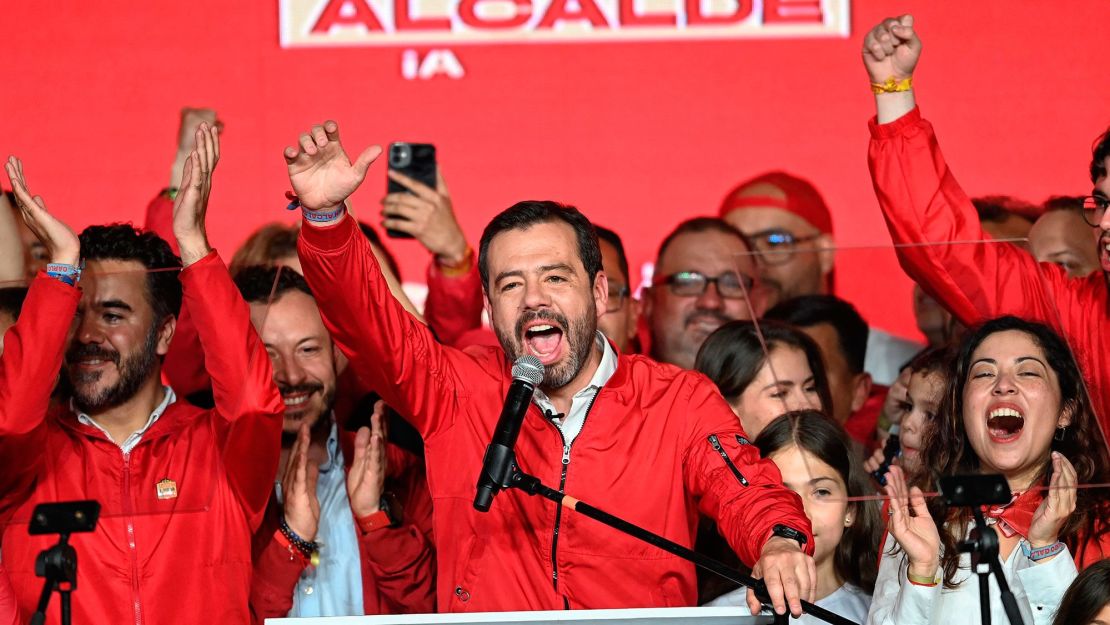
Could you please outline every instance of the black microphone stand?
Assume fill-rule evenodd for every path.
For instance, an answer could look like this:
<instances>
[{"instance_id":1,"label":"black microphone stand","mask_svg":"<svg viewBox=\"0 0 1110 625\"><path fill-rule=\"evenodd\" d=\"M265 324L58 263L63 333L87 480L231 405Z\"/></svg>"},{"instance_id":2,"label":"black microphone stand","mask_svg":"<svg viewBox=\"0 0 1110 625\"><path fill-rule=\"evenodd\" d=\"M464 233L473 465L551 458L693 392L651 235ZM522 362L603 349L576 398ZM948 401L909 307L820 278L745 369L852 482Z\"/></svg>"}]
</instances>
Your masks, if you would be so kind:
<instances>
[{"instance_id":1,"label":"black microphone stand","mask_svg":"<svg viewBox=\"0 0 1110 625\"><path fill-rule=\"evenodd\" d=\"M1010 625L1024 625L1014 596L1009 586L1001 566L999 552L999 542L996 530L986 524L980 507L976 506L972 509L977 526L970 531L969 539L959 542L959 552L970 553L972 566L977 573L979 586L981 621L982 625L990 625L991 621L989 593L989 577L993 573L1000 589L1001 599Z\"/></svg>"},{"instance_id":2,"label":"black microphone stand","mask_svg":"<svg viewBox=\"0 0 1110 625\"><path fill-rule=\"evenodd\" d=\"M576 499L545 485L537 478L521 471L517 465L514 457L511 462L511 468L501 487L519 489L530 495L538 495L568 509L572 510L610 527L686 560L728 580L752 589L763 604L769 607L771 600L765 584L749 575L733 569L722 563ZM803 600L801 604L805 612L833 625L859 625L854 622L832 612ZM782 615L775 615L775 624L788 623L789 611Z\"/></svg>"},{"instance_id":3,"label":"black microphone stand","mask_svg":"<svg viewBox=\"0 0 1110 625\"><path fill-rule=\"evenodd\" d=\"M99 516L100 504L95 501L74 501L39 504L34 508L28 530L29 535L60 534L58 543L37 555L35 566L36 576L45 578L36 611L31 618L30 625L41 625L45 622L47 609L53 592L57 591L60 596L61 625L71 625L71 593L77 588L77 554L75 548L68 542L72 533L89 532L94 530Z\"/></svg>"}]
</instances>

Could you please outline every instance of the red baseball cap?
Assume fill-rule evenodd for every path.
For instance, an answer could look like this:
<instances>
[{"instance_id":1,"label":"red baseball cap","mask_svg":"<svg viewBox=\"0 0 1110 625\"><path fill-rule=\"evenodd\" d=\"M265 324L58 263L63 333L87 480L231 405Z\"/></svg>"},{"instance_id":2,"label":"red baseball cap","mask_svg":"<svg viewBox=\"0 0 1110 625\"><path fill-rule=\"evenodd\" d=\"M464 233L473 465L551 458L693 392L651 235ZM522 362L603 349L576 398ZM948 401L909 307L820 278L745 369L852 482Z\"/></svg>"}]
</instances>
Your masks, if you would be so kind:
<instances>
[{"instance_id":1,"label":"red baseball cap","mask_svg":"<svg viewBox=\"0 0 1110 625\"><path fill-rule=\"evenodd\" d=\"M742 183L733 189L725 198L721 205L719 213L722 218L734 211L749 208L778 208L797 215L825 234L832 234L833 230L830 212L822 197L815 187L808 181L784 172L775 171L763 174ZM785 197L751 195L741 196L743 190L759 184L768 184L781 190Z\"/></svg>"}]
</instances>

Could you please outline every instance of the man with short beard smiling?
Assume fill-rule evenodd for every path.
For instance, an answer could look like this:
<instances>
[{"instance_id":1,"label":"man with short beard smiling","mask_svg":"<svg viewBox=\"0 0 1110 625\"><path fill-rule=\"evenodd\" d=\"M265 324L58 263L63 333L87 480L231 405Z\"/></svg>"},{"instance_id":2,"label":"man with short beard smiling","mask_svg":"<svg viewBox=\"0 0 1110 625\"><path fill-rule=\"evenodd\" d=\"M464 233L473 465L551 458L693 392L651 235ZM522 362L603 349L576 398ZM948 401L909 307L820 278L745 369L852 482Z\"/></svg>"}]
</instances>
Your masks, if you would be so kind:
<instances>
[{"instance_id":1,"label":"man with short beard smiling","mask_svg":"<svg viewBox=\"0 0 1110 625\"><path fill-rule=\"evenodd\" d=\"M13 158L6 169L29 224L49 248L57 280L40 273L5 346L0 381L0 518L3 558L24 615L34 612L43 581L35 575L36 555L54 539L27 535L27 523L39 503L92 499L102 505L97 531L74 539L80 561L72 621L84 623L243 623L249 620L248 595L251 576L251 535L268 501L280 449L281 399L271 380L270 362L250 323L249 312L218 255L209 247L204 224L212 172L220 151L216 131L200 127L173 210L173 229L183 255L179 261L166 241L128 225L92 226L78 238L27 191L20 162ZM214 388L215 410L202 410L178 399L172 388L161 384L161 363L172 338L183 299L195 320ZM69 400L50 406L50 396L63 356ZM84 274L77 274L78 255L85 260ZM50 610L46 623L57 623L57 611Z\"/></svg>"},{"instance_id":2,"label":"man with short beard smiling","mask_svg":"<svg viewBox=\"0 0 1110 625\"><path fill-rule=\"evenodd\" d=\"M965 244L987 238L970 200L956 182L941 153L933 128L917 107L911 79L922 49L911 15L887 19L870 31L864 41L863 58L875 95L877 115L870 123L871 136L869 159L874 186L904 271L967 327L983 320L1009 314L1047 323L1062 330L1082 370L1104 433L1110 433L1110 358L1107 351L1110 340L1110 219L1105 208L1110 197L1110 131L1100 136L1093 150L1089 174L1094 187L1085 203L1084 215L1090 225L1099 228L1098 251L1102 272L1072 280L1062 268L1050 263L1038 263L1031 255L1008 244ZM918 245L947 241L966 242L952 245Z\"/></svg>"},{"instance_id":3,"label":"man with short beard smiling","mask_svg":"<svg viewBox=\"0 0 1110 625\"><path fill-rule=\"evenodd\" d=\"M305 219L298 247L306 278L317 298L326 324L355 371L419 430L425 442L430 487L436 504L434 531L438 563L438 609L442 612L676 606L696 603L696 583L693 566L612 529L515 490L503 491L487 514L474 510L475 484L510 381L510 365L519 354L529 354L544 363L544 377L523 420L515 451L520 467L565 492L690 547L698 509L715 520L740 558L766 580L776 611L801 614L800 600L814 595L811 531L798 497L785 488L774 465L759 458L727 404L706 377L635 355L619 354L597 329L597 319L607 309L608 285L594 228L578 210L551 202L523 201L495 216L481 238L478 263L487 309L503 349L475 346L464 351L443 346L390 295L377 261L343 205L358 187L381 148L367 148L353 164L339 144L338 125L327 122L300 136L299 146L284 150L291 183ZM760 603L752 597L748 606L757 611Z\"/></svg>"}]
</instances>

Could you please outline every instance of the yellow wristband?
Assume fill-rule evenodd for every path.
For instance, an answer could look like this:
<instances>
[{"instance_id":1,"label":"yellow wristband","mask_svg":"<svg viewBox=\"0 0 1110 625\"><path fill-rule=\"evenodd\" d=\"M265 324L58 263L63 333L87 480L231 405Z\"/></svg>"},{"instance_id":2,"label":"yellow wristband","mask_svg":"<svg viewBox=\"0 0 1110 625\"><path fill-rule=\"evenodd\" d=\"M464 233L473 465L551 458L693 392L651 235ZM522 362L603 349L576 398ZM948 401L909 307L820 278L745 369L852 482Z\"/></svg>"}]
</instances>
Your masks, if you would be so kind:
<instances>
[{"instance_id":1,"label":"yellow wristband","mask_svg":"<svg viewBox=\"0 0 1110 625\"><path fill-rule=\"evenodd\" d=\"M907 578L910 583L921 586L935 586L938 582L935 575L926 577L915 575L907 570Z\"/></svg>"},{"instance_id":2,"label":"yellow wristband","mask_svg":"<svg viewBox=\"0 0 1110 625\"><path fill-rule=\"evenodd\" d=\"M904 92L912 89L912 77L908 77L902 80L897 80L892 76L882 83L871 83L872 92L876 94Z\"/></svg>"},{"instance_id":3,"label":"yellow wristband","mask_svg":"<svg viewBox=\"0 0 1110 625\"><path fill-rule=\"evenodd\" d=\"M435 261L442 275L446 277L458 277L468 274L473 265L474 251L468 244L462 260L454 264L449 264L442 262L437 256Z\"/></svg>"}]
</instances>

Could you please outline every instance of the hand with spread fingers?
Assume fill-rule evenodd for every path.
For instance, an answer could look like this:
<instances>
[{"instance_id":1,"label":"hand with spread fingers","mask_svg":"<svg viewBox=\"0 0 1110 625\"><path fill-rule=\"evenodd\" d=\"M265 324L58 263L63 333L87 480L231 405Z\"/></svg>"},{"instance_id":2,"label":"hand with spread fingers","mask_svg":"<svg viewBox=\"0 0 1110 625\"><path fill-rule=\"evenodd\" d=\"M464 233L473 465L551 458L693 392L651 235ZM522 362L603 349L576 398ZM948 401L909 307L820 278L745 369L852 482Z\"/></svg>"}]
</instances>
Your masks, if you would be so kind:
<instances>
[{"instance_id":1,"label":"hand with spread fingers","mask_svg":"<svg viewBox=\"0 0 1110 625\"><path fill-rule=\"evenodd\" d=\"M77 265L80 257L80 242L74 231L67 225L49 212L42 198L36 195L32 196L28 190L24 174L22 161L13 155L4 166L12 187L20 213L29 229L46 247L51 263Z\"/></svg>"},{"instance_id":2,"label":"hand with spread fingers","mask_svg":"<svg viewBox=\"0 0 1110 625\"><path fill-rule=\"evenodd\" d=\"M1051 461L1053 470L1048 489L1043 500L1035 512L1030 525L1028 540L1032 548L1040 548L1055 544L1058 540L1062 528L1076 507L1077 491L1077 474L1072 464L1060 452L1053 452ZM1048 562L1050 558L1038 562Z\"/></svg>"},{"instance_id":3,"label":"hand with spread fingers","mask_svg":"<svg viewBox=\"0 0 1110 625\"><path fill-rule=\"evenodd\" d=\"M888 529L908 557L910 574L922 578L932 578L936 575L939 564L941 545L939 532L935 523L928 510L923 492L917 487L908 488L904 472L900 467L893 466L887 474L886 494L890 499L889 504L890 518Z\"/></svg>"},{"instance_id":4,"label":"hand with spread fingers","mask_svg":"<svg viewBox=\"0 0 1110 625\"><path fill-rule=\"evenodd\" d=\"M388 170L388 176L411 192L390 193L383 200L383 227L412 235L444 264L455 265L464 260L467 250L467 242L453 211L452 200L441 172L437 171L437 185L434 189L395 170Z\"/></svg>"},{"instance_id":5,"label":"hand with spread fingers","mask_svg":"<svg viewBox=\"0 0 1110 625\"><path fill-rule=\"evenodd\" d=\"M387 435L384 412L384 403L379 400L375 405L370 428L362 427L357 431L354 449L354 457L347 478L347 490L351 508L356 518L364 518L379 511L383 493L387 466L385 443Z\"/></svg>"},{"instance_id":6,"label":"hand with spread fingers","mask_svg":"<svg viewBox=\"0 0 1110 625\"><path fill-rule=\"evenodd\" d=\"M363 180L369 167L382 152L380 146L374 145L363 151L355 161L351 162L340 142L338 124L330 120L321 125L314 126L308 133L301 133L297 147L285 147L284 154L293 191L304 209L315 212L323 212L333 210L340 205L356 190Z\"/></svg>"},{"instance_id":7,"label":"hand with spread fingers","mask_svg":"<svg viewBox=\"0 0 1110 625\"><path fill-rule=\"evenodd\" d=\"M310 438L308 424L302 424L295 442L290 451L281 482L281 489L283 501L283 512L286 524L299 537L306 541L314 541L318 530L320 515L320 507L316 492L319 469L315 462L309 458Z\"/></svg>"},{"instance_id":8,"label":"hand with spread fingers","mask_svg":"<svg viewBox=\"0 0 1110 625\"><path fill-rule=\"evenodd\" d=\"M817 577L815 563L812 557L804 553L798 542L788 538L773 536L765 545L761 553L761 557L752 570L752 577L763 580L770 596L774 611L778 614L785 614L788 610L794 617L800 617L803 612L800 600L813 602L815 598ZM753 616L760 613L761 605L754 592L750 588L747 592L747 604Z\"/></svg>"},{"instance_id":9,"label":"hand with spread fingers","mask_svg":"<svg viewBox=\"0 0 1110 625\"><path fill-rule=\"evenodd\" d=\"M219 134L217 129L202 122L194 134L194 147L185 163L180 187L173 208L173 230L181 251L182 264L186 267L203 258L211 251L208 241L205 224L207 207L212 185L212 177L220 155Z\"/></svg>"}]
</instances>

